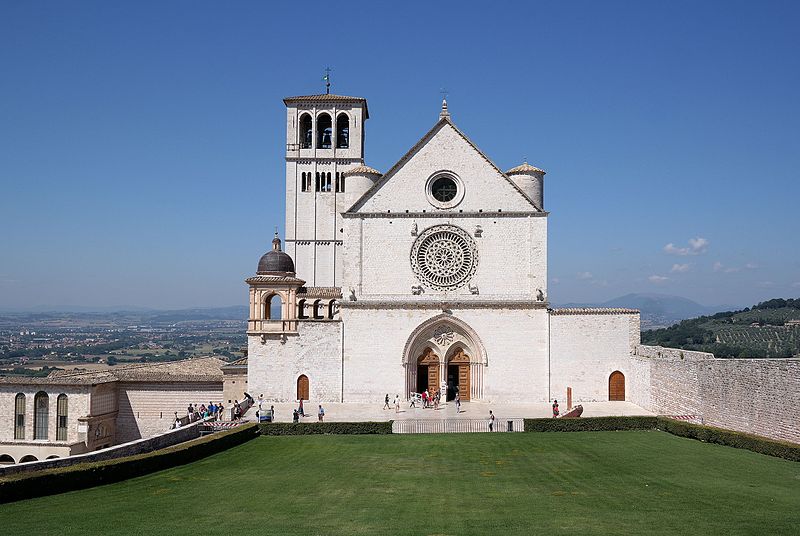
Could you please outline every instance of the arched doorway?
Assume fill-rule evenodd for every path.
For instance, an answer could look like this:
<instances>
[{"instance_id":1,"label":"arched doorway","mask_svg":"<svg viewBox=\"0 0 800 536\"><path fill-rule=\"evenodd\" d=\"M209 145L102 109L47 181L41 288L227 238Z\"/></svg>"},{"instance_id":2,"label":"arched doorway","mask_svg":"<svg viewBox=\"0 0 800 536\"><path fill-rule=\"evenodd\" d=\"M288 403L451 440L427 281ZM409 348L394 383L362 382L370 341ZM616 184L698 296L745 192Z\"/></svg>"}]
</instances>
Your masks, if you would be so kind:
<instances>
[{"instance_id":1,"label":"arched doorway","mask_svg":"<svg viewBox=\"0 0 800 536\"><path fill-rule=\"evenodd\" d=\"M609 378L609 401L625 401L625 376L619 371L613 371Z\"/></svg>"},{"instance_id":2,"label":"arched doorway","mask_svg":"<svg viewBox=\"0 0 800 536\"><path fill-rule=\"evenodd\" d=\"M34 462L39 460L35 456L31 455L26 455L20 459L20 463Z\"/></svg>"},{"instance_id":3,"label":"arched doorway","mask_svg":"<svg viewBox=\"0 0 800 536\"><path fill-rule=\"evenodd\" d=\"M484 392L484 375L488 365L486 350L476 332L465 322L449 313L444 313L433 317L421 324L410 333L403 351L402 363L405 369L406 383L406 396L428 388L441 389L443 398L452 399L455 395L455 387L458 387L461 400L481 400ZM449 377L452 373L452 383Z\"/></svg>"},{"instance_id":4,"label":"arched doorway","mask_svg":"<svg viewBox=\"0 0 800 536\"><path fill-rule=\"evenodd\" d=\"M434 393L439 387L439 356L428 346L417 359L416 392L422 392L427 389L430 394Z\"/></svg>"},{"instance_id":5,"label":"arched doorway","mask_svg":"<svg viewBox=\"0 0 800 536\"><path fill-rule=\"evenodd\" d=\"M305 375L300 375L297 380L297 400L309 400L309 378Z\"/></svg>"},{"instance_id":6,"label":"arched doorway","mask_svg":"<svg viewBox=\"0 0 800 536\"><path fill-rule=\"evenodd\" d=\"M457 348L447 360L447 400L453 400L457 392L462 401L469 401L471 397L470 380L471 376L470 371L470 357L465 353L463 348Z\"/></svg>"},{"instance_id":7,"label":"arched doorway","mask_svg":"<svg viewBox=\"0 0 800 536\"><path fill-rule=\"evenodd\" d=\"M5 455L0 455L0 465L10 465L15 463L14 458L7 454L3 454Z\"/></svg>"}]
</instances>

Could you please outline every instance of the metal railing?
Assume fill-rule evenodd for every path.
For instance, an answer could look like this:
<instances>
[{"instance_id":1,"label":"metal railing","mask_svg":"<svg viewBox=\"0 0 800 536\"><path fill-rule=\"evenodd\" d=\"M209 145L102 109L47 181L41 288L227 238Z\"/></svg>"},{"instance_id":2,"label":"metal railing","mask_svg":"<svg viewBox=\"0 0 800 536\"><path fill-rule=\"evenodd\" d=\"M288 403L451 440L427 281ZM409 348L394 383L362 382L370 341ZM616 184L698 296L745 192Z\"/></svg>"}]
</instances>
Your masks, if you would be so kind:
<instances>
[{"instance_id":1,"label":"metal railing","mask_svg":"<svg viewBox=\"0 0 800 536\"><path fill-rule=\"evenodd\" d=\"M489 428L489 419L414 419L394 421L392 425L392 433L405 434L436 433L465 433L492 432L524 432L524 418L512 418L496 417L491 430Z\"/></svg>"}]
</instances>

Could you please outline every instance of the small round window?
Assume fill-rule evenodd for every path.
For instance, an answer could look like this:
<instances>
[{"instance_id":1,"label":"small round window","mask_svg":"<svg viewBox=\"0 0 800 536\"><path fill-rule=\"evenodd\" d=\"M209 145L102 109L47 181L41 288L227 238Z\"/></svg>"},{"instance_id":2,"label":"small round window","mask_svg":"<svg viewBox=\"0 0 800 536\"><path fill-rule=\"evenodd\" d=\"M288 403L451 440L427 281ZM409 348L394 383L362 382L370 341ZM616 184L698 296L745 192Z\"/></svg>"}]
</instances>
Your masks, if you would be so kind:
<instances>
[{"instance_id":1,"label":"small round window","mask_svg":"<svg viewBox=\"0 0 800 536\"><path fill-rule=\"evenodd\" d=\"M432 183L431 192L434 198L438 201L444 203L450 202L456 197L457 191L457 185L453 179L447 176L438 178Z\"/></svg>"},{"instance_id":2,"label":"small round window","mask_svg":"<svg viewBox=\"0 0 800 536\"><path fill-rule=\"evenodd\" d=\"M452 208L459 204L464 196L464 187L460 178L451 172L442 171L436 173L429 177L426 186L426 191L429 202L435 207L441 209L447 209Z\"/></svg>"}]
</instances>

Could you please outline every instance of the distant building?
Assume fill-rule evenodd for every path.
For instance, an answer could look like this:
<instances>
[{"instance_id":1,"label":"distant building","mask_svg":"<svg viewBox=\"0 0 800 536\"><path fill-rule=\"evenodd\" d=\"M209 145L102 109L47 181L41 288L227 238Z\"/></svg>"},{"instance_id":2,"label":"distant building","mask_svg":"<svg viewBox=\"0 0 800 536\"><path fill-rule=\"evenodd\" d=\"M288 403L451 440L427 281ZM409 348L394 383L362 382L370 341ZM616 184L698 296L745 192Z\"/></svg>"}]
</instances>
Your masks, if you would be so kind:
<instances>
[{"instance_id":1,"label":"distant building","mask_svg":"<svg viewBox=\"0 0 800 536\"><path fill-rule=\"evenodd\" d=\"M43 378L9 376L0 378L0 414L8 417L0 419L0 464L32 461L83 453L142 438L146 438L169 429L175 421L175 414L186 416L188 404L219 403L223 396L223 361L215 356L178 361L128 365L102 371L56 371Z\"/></svg>"}]
</instances>

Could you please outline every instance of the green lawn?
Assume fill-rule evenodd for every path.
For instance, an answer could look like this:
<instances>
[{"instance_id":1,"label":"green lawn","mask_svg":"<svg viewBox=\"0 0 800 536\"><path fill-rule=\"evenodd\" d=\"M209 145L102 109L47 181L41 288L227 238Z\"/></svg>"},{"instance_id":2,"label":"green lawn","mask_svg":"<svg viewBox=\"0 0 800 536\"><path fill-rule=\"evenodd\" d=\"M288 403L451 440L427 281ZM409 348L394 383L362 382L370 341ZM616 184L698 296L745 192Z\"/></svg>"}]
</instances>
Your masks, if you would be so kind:
<instances>
[{"instance_id":1,"label":"green lawn","mask_svg":"<svg viewBox=\"0 0 800 536\"><path fill-rule=\"evenodd\" d=\"M319 436L263 437L199 462L113 485L0 506L0 532L11 535L162 534L224 534L248 536L267 534L558 534L798 534L800 530L800 463L681 438L655 431L622 432L413 435L391 436Z\"/></svg>"}]
</instances>

